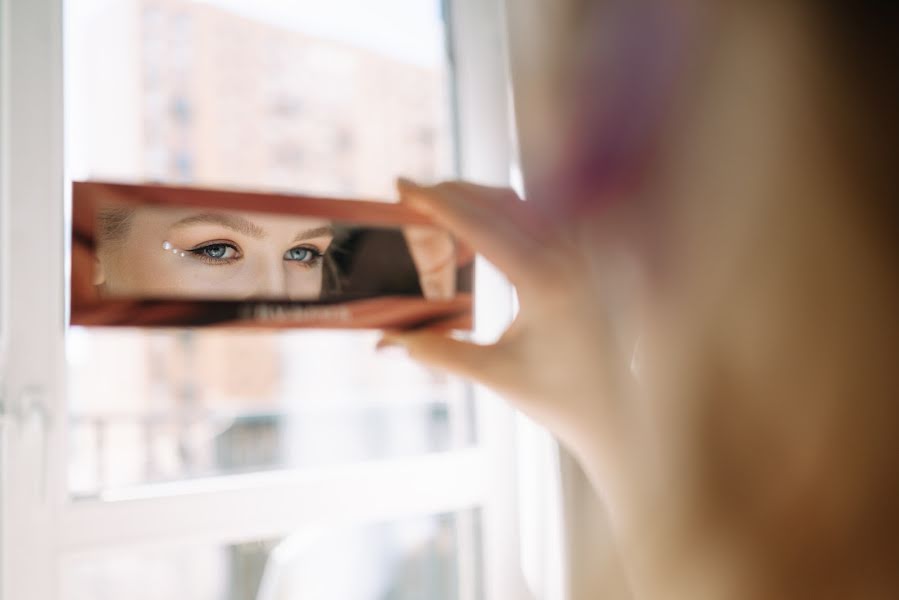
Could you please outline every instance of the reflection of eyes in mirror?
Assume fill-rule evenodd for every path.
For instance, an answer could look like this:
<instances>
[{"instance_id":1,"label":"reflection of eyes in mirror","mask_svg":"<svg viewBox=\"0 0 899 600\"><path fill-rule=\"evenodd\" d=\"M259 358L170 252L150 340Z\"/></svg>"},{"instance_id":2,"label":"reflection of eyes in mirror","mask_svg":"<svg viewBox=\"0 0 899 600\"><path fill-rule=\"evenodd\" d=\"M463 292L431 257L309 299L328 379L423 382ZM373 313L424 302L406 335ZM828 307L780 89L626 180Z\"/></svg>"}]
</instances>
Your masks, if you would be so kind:
<instances>
[{"instance_id":1,"label":"reflection of eyes in mirror","mask_svg":"<svg viewBox=\"0 0 899 600\"><path fill-rule=\"evenodd\" d=\"M337 301L380 296L422 296L431 300L451 300L459 290L458 265L455 242L446 231L427 225L364 227L311 216L167 205L114 205L97 208L93 284L102 297L117 298L239 300Z\"/></svg>"},{"instance_id":2,"label":"reflection of eyes in mirror","mask_svg":"<svg viewBox=\"0 0 899 600\"><path fill-rule=\"evenodd\" d=\"M171 252L184 258L191 255L209 264L218 265L232 264L244 258L242 250L232 242L220 241L203 244L186 250L176 248L167 240L163 245L163 250ZM325 256L324 252L315 247L298 246L290 249L281 257L285 261L292 261L308 267L314 266Z\"/></svg>"},{"instance_id":3,"label":"reflection of eyes in mirror","mask_svg":"<svg viewBox=\"0 0 899 600\"><path fill-rule=\"evenodd\" d=\"M115 208L100 209L94 280L102 295L129 297L173 297L231 299L259 298L264 299L313 300L322 297L323 285L335 277L327 277L329 251L335 236L335 229L327 219L230 211L211 211L186 208L157 207Z\"/></svg>"}]
</instances>

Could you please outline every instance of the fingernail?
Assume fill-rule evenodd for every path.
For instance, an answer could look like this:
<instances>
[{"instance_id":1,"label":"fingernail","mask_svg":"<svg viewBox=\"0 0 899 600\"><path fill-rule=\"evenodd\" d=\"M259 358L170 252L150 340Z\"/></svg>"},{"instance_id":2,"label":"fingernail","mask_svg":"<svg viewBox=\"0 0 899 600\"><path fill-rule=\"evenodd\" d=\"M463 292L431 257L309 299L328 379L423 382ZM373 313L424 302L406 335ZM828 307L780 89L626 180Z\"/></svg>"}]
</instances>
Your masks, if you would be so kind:
<instances>
[{"instance_id":1,"label":"fingernail","mask_svg":"<svg viewBox=\"0 0 899 600\"><path fill-rule=\"evenodd\" d=\"M426 197L412 189L408 189L401 193L399 203L412 210L425 215L429 215L433 212L431 206Z\"/></svg>"},{"instance_id":2,"label":"fingernail","mask_svg":"<svg viewBox=\"0 0 899 600\"><path fill-rule=\"evenodd\" d=\"M420 185L410 179L403 177L398 177L396 181L398 188L403 189L407 189L414 190L422 188Z\"/></svg>"},{"instance_id":3,"label":"fingernail","mask_svg":"<svg viewBox=\"0 0 899 600\"><path fill-rule=\"evenodd\" d=\"M388 358L405 359L409 356L407 348L396 340L389 338L383 338L376 344L376 351L381 357Z\"/></svg>"},{"instance_id":4,"label":"fingernail","mask_svg":"<svg viewBox=\"0 0 899 600\"><path fill-rule=\"evenodd\" d=\"M437 279L426 279L420 282L425 298L431 300L447 300L452 298L453 294L444 281Z\"/></svg>"},{"instance_id":5,"label":"fingernail","mask_svg":"<svg viewBox=\"0 0 899 600\"><path fill-rule=\"evenodd\" d=\"M424 187L413 181L399 176L397 179L397 187L400 196L399 201L414 209L425 209L426 206L417 192L421 191Z\"/></svg>"},{"instance_id":6,"label":"fingernail","mask_svg":"<svg viewBox=\"0 0 899 600\"><path fill-rule=\"evenodd\" d=\"M379 351L385 350L393 348L403 348L402 344L395 338L388 336L384 336L377 342L376 346L376 350Z\"/></svg>"}]
</instances>

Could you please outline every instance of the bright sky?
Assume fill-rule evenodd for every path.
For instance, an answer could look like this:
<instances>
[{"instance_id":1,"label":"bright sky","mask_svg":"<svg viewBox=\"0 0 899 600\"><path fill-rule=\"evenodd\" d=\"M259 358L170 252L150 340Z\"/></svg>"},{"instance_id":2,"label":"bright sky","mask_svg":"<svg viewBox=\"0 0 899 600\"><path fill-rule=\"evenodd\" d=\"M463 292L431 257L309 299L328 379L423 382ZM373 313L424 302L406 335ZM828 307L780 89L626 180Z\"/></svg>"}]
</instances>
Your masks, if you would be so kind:
<instances>
[{"instance_id":1,"label":"bright sky","mask_svg":"<svg viewBox=\"0 0 899 600\"><path fill-rule=\"evenodd\" d=\"M193 0L219 7L263 22L345 42L383 53L398 59L422 65L437 65L444 59L444 39L440 0Z\"/></svg>"}]
</instances>

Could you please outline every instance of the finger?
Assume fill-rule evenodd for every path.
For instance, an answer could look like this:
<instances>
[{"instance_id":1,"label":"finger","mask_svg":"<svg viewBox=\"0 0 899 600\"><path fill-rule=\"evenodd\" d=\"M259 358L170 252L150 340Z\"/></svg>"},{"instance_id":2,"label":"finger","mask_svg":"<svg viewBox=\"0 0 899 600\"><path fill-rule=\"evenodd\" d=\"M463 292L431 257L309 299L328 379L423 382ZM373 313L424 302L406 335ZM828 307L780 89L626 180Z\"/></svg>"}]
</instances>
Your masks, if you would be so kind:
<instances>
[{"instance_id":1,"label":"finger","mask_svg":"<svg viewBox=\"0 0 899 600\"><path fill-rule=\"evenodd\" d=\"M455 294L456 284L456 254L455 245L451 235L444 230L429 226L411 226L403 229L404 236L419 277L419 283L425 298L433 300L451 299Z\"/></svg>"},{"instance_id":2,"label":"finger","mask_svg":"<svg viewBox=\"0 0 899 600\"><path fill-rule=\"evenodd\" d=\"M389 348L402 348L408 353L409 357L428 366L451 373L490 386L495 383L498 372L499 355L495 346L484 346L457 340L435 332L424 331L409 333L386 333L377 346L378 350Z\"/></svg>"},{"instance_id":3,"label":"finger","mask_svg":"<svg viewBox=\"0 0 899 600\"><path fill-rule=\"evenodd\" d=\"M524 202L515 191L507 187L500 187L486 186L463 181L457 181L448 183L468 193L480 195L490 200L484 203L484 208L513 221L532 236L538 239L546 237L549 227L549 222L545 215L540 213L536 204Z\"/></svg>"},{"instance_id":4,"label":"finger","mask_svg":"<svg viewBox=\"0 0 899 600\"><path fill-rule=\"evenodd\" d=\"M542 253L547 250L515 221L491 206L491 192L481 192L470 187L457 184L442 184L432 187L423 187L401 179L398 184L402 202L428 215L438 224L446 228L464 242L482 254L508 276L512 283L518 285L528 285L540 279L540 265Z\"/></svg>"},{"instance_id":5,"label":"finger","mask_svg":"<svg viewBox=\"0 0 899 600\"><path fill-rule=\"evenodd\" d=\"M477 207L482 214L489 215L494 220L512 221L523 229L527 233L536 235L540 229L539 224L540 218L530 205L526 205L512 189L499 187L485 186L464 181L446 181L433 186L424 186L404 178L397 178L397 188L400 193L400 201L415 208L416 198L408 196L417 192L429 192L450 197L457 196L465 196L475 199Z\"/></svg>"}]
</instances>

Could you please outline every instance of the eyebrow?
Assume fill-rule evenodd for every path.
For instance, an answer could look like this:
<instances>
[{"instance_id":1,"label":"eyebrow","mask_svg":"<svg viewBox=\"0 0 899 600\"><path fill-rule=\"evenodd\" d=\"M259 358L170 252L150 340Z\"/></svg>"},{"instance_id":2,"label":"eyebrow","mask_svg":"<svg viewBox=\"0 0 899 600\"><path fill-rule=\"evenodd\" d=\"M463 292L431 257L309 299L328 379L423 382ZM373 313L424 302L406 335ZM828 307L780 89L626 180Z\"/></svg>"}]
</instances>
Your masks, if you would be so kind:
<instances>
[{"instance_id":1,"label":"eyebrow","mask_svg":"<svg viewBox=\"0 0 899 600\"><path fill-rule=\"evenodd\" d=\"M183 218L174 224L172 228L181 228L199 224L211 224L223 226L236 232L258 239L265 237L266 231L255 223L241 216L222 213L202 213ZM334 236L334 227L327 225L302 231L295 236L293 242L297 242L324 236Z\"/></svg>"},{"instance_id":2,"label":"eyebrow","mask_svg":"<svg viewBox=\"0 0 899 600\"><path fill-rule=\"evenodd\" d=\"M319 237L329 236L334 237L334 228L331 226L322 226L315 228L306 230L301 232L295 237L293 241L296 242Z\"/></svg>"},{"instance_id":3,"label":"eyebrow","mask_svg":"<svg viewBox=\"0 0 899 600\"><path fill-rule=\"evenodd\" d=\"M265 230L246 218L240 216L221 213L201 213L184 218L175 223L172 228L181 228L199 224L210 224L219 225L245 235L258 239L264 237L266 233Z\"/></svg>"}]
</instances>

